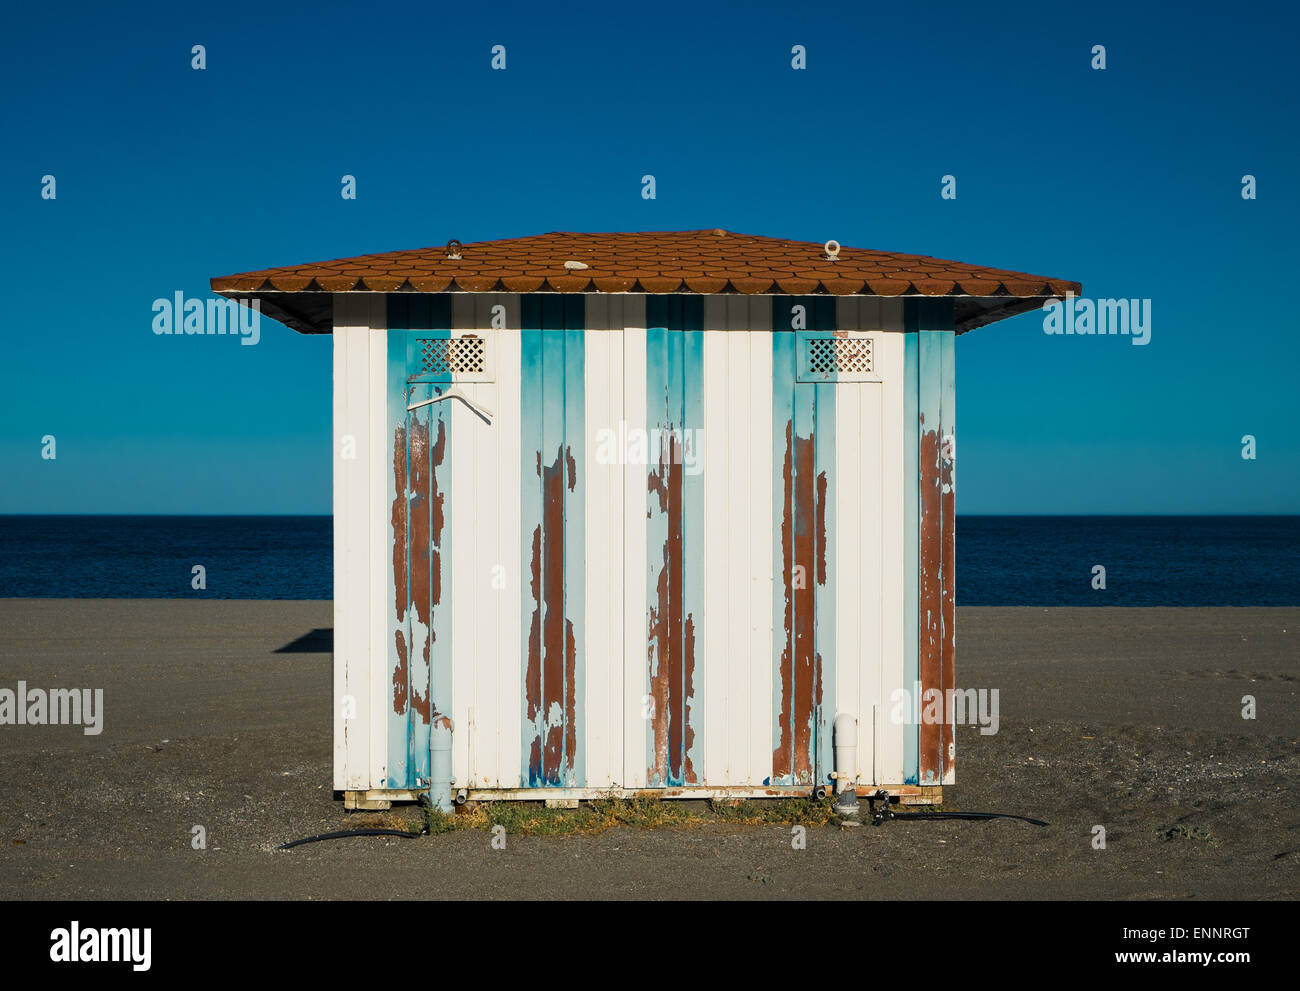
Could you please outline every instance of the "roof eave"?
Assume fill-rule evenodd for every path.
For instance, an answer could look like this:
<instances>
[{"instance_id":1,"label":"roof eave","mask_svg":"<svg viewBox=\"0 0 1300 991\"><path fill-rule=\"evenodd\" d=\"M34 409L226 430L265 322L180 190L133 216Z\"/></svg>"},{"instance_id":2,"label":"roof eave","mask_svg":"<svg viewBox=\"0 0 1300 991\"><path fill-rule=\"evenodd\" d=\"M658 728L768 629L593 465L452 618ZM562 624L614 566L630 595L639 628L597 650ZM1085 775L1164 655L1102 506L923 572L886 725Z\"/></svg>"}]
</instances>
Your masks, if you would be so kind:
<instances>
[{"instance_id":1,"label":"roof eave","mask_svg":"<svg viewBox=\"0 0 1300 991\"><path fill-rule=\"evenodd\" d=\"M327 334L333 331L333 293L323 292L279 292L222 290L213 288L215 294L248 306L256 299L259 312L303 334Z\"/></svg>"},{"instance_id":2,"label":"roof eave","mask_svg":"<svg viewBox=\"0 0 1300 991\"><path fill-rule=\"evenodd\" d=\"M955 331L960 334L1042 307L1046 301L1060 297L1045 295L1026 297L1004 296L982 297L955 297L957 301L954 323ZM1075 285L1072 290L1077 296L1081 287Z\"/></svg>"},{"instance_id":3,"label":"roof eave","mask_svg":"<svg viewBox=\"0 0 1300 991\"><path fill-rule=\"evenodd\" d=\"M272 289L242 290L213 288L214 293L247 306L257 299L260 312L300 333L309 334L327 334L333 331L333 297L340 293L324 291L286 292ZM1049 295L1026 297L1003 295L979 297L955 295L947 297L934 297L921 294L906 294L887 298L951 298L955 303L954 329L959 334L1041 307L1047 300L1060 297ZM1072 288L1077 296L1081 288L1076 283ZM870 298L873 294L853 294ZM701 295L694 292L682 295Z\"/></svg>"}]
</instances>

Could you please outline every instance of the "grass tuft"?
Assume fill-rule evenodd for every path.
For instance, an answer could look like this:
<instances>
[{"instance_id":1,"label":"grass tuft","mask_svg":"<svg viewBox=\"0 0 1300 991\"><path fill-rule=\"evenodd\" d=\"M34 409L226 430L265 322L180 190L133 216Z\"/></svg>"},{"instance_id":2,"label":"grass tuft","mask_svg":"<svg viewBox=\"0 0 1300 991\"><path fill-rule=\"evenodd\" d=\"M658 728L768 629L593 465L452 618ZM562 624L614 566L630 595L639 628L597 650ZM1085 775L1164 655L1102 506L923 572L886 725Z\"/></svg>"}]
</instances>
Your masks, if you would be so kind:
<instances>
[{"instance_id":1,"label":"grass tuft","mask_svg":"<svg viewBox=\"0 0 1300 991\"><path fill-rule=\"evenodd\" d=\"M435 809L425 809L429 834L436 835L464 829L491 829L499 824L511 835L549 836L554 835L597 834L618 826L637 828L697 828L715 824L832 826L840 822L832 811L830 801L816 802L806 799L715 800L700 808L700 803L645 797L623 799L611 797L582 803L577 809L547 808L542 802L510 801L477 804L454 814L444 814Z\"/></svg>"},{"instance_id":2,"label":"grass tuft","mask_svg":"<svg viewBox=\"0 0 1300 991\"><path fill-rule=\"evenodd\" d=\"M1195 840L1214 844L1218 842L1216 838L1208 830L1198 826L1191 826L1181 823L1157 832L1158 838L1168 842L1180 839L1187 840Z\"/></svg>"}]
</instances>

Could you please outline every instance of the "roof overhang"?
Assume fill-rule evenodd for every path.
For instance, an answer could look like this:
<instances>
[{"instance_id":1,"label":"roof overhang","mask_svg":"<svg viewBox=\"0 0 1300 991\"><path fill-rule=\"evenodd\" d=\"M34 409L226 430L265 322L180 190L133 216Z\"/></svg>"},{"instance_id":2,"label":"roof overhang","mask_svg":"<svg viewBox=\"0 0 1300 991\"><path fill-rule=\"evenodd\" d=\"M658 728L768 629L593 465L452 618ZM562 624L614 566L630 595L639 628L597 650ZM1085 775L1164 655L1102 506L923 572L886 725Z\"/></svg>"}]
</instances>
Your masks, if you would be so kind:
<instances>
[{"instance_id":1,"label":"roof overhang","mask_svg":"<svg viewBox=\"0 0 1300 991\"><path fill-rule=\"evenodd\" d=\"M803 296L952 299L956 332L960 333L1039 307L1046 301L1082 291L1077 282L912 254L845 247L832 240L821 244L707 229L694 231L585 233L559 232L498 240L396 251L256 271L211 279L212 291L249 306L256 300L263 313L303 333L330 333L333 328L333 297L342 293L364 294L516 293Z\"/></svg>"},{"instance_id":2,"label":"roof overhang","mask_svg":"<svg viewBox=\"0 0 1300 991\"><path fill-rule=\"evenodd\" d=\"M217 294L249 307L257 299L260 313L304 334L330 334L333 329L334 297L344 294L322 291L282 292L273 290L251 292L213 290ZM1002 295L981 297L954 295L947 297L954 301L954 329L960 334L1010 317L1041 308L1046 301L1059 297L1048 295L1025 297ZM899 296L879 298L920 299L936 299L922 294L903 294ZM354 290L351 295L368 294ZM679 295L701 295L691 293ZM594 293L590 295L610 295Z\"/></svg>"}]
</instances>

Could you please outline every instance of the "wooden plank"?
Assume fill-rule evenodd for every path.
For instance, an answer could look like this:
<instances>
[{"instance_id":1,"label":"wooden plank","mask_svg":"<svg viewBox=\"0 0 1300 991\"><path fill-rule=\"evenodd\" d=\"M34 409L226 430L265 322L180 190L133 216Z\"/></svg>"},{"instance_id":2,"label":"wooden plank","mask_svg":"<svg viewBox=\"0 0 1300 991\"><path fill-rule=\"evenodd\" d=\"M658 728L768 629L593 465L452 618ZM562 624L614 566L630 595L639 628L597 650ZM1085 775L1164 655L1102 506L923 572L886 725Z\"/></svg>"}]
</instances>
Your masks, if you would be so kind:
<instances>
[{"instance_id":1,"label":"wooden plank","mask_svg":"<svg viewBox=\"0 0 1300 991\"><path fill-rule=\"evenodd\" d=\"M527 590L527 574L521 553L524 537L521 520L521 497L523 489L521 470L521 385L520 295L500 294L489 297L488 327L491 327L492 306L504 306L504 328L490 330L494 352L496 381L493 405L497 463L496 520L499 571L488 594L497 605L497 679L498 687L496 729L497 762L493 775L501 787L517 787L521 784L519 742L524 731L519 689L524 673L522 644L525 636L519 605L521 590Z\"/></svg>"},{"instance_id":2,"label":"wooden plank","mask_svg":"<svg viewBox=\"0 0 1300 991\"><path fill-rule=\"evenodd\" d=\"M700 296L681 296L682 389L682 463L681 470L682 500L682 666L680 714L683 726L681 774L676 781L686 786L700 783L704 726L700 635L704 612L704 582L703 561L707 529L704 524L704 480L696 458L699 435L703 425L703 400L705 385L703 370L703 301Z\"/></svg>"},{"instance_id":3,"label":"wooden plank","mask_svg":"<svg viewBox=\"0 0 1300 991\"><path fill-rule=\"evenodd\" d=\"M541 744L544 718L541 712L542 684L542 602L541 584L543 501L541 459L544 448L543 419L544 373L542 355L542 299L535 295L521 296L520 435L520 492L521 546L520 615L522 674L520 681L521 728L520 749L520 779L522 788L536 785L542 774Z\"/></svg>"},{"instance_id":4,"label":"wooden plank","mask_svg":"<svg viewBox=\"0 0 1300 991\"><path fill-rule=\"evenodd\" d=\"M607 636L601 662L607 671L605 699L601 700L593 695L594 703L604 709L607 722L606 765L602 781L612 788L622 781L623 756L624 680L624 586L627 567L624 482L626 477L622 464L611 465L607 498L607 528L602 542L610 548L611 562L608 591L605 597ZM612 296L609 320L609 349L606 372L609 395L607 406L616 432L624 416L624 328L630 308L628 295Z\"/></svg>"},{"instance_id":5,"label":"wooden plank","mask_svg":"<svg viewBox=\"0 0 1300 991\"><path fill-rule=\"evenodd\" d=\"M673 640L668 599L674 563L669 560L669 504L666 482L670 469L662 465L663 443L648 442L647 486L656 486L649 497L647 512L647 628L648 718L645 724L649 762L646 772L646 786L661 787L667 784L669 761L669 668L673 662ZM646 388L647 426L650 431L663 431L679 420L680 390L672 387L668 302L652 296L647 299Z\"/></svg>"},{"instance_id":6,"label":"wooden plank","mask_svg":"<svg viewBox=\"0 0 1300 991\"><path fill-rule=\"evenodd\" d=\"M686 474L685 432L700 424L702 395L702 304L698 297L668 297L647 300L647 416L650 426L649 518L647 527L649 576L647 581L650 690L653 702L649 744L652 760L648 773L651 785L668 786L694 782L698 777L695 696L696 623L701 613L701 535L698 531L703 511L701 486L698 477Z\"/></svg>"},{"instance_id":7,"label":"wooden plank","mask_svg":"<svg viewBox=\"0 0 1300 991\"><path fill-rule=\"evenodd\" d=\"M914 300L905 302L903 429L904 603L904 671L905 711L898 714L891 702L890 715L901 715L904 738L904 784L918 784L920 775L920 732L916 721L920 711L920 543L920 478L918 405L919 401L919 338Z\"/></svg>"},{"instance_id":8,"label":"wooden plank","mask_svg":"<svg viewBox=\"0 0 1300 991\"><path fill-rule=\"evenodd\" d=\"M488 423L473 415L471 426L475 436L475 523L476 543L472 571L477 652L470 656L473 704L469 717L472 734L469 744L469 771L473 779L499 788L504 762L500 753L499 698L506 694L513 698L517 681L502 682L502 626L515 609L504 609L505 598L494 585L506 548L518 546L514 534L506 545L501 542L500 524L504 487L500 472L500 446L504 437L501 419L499 364L503 333L492 328L492 306L505 304L503 294L478 294L474 295L473 332L485 341L493 382L467 383L463 386L468 396L494 412ZM509 763L513 772L513 746Z\"/></svg>"},{"instance_id":9,"label":"wooden plank","mask_svg":"<svg viewBox=\"0 0 1300 991\"><path fill-rule=\"evenodd\" d=\"M913 690L908 678L905 590L910 586L897 576L915 575L915 568L909 573L905 550L911 531L905 518L905 500L916 488L906 473L904 416L905 374L905 344L901 300L877 301L873 324L880 329L875 348L881 374L881 403L878 428L881 474L877 487L880 525L877 536L881 549L881 614L879 643L880 671L874 698L878 743L875 758L875 782L900 782L906 780L908 738L915 744L915 728L891 721L896 690ZM914 576L910 587L915 590Z\"/></svg>"},{"instance_id":10,"label":"wooden plank","mask_svg":"<svg viewBox=\"0 0 1300 991\"><path fill-rule=\"evenodd\" d=\"M411 634L411 765L416 784L430 781L430 725L437 714L454 718L456 704L453 635L456 601L452 568L456 552L456 527L450 515L452 493L457 471L454 453L456 441L455 422L461 403L443 402L422 408L420 422L427 424L426 443L417 451L418 434L413 427L409 439L411 454L411 552L410 559L412 607L408 614ZM421 340L452 337L452 296L443 294L434 296L416 296L411 301L413 333L408 336L408 373L414 371ZM421 644L427 642L427 663L422 660ZM466 766L462 736L461 769ZM464 538L472 544L472 531ZM423 547L421 537L428 542L427 550ZM423 468L422 473L416 471L417 462Z\"/></svg>"},{"instance_id":11,"label":"wooden plank","mask_svg":"<svg viewBox=\"0 0 1300 991\"><path fill-rule=\"evenodd\" d=\"M468 792L468 805L480 802L515 801L572 802L603 800L613 797L625 799L705 800L714 799L732 800L751 799L785 800L806 797L807 788L759 786L698 786L649 789L552 788L516 789L511 790L477 789ZM926 788L902 785L885 785L880 788L904 805L942 805L942 788L937 786ZM404 792L382 793L373 791L366 794L372 799L386 798L396 801L408 800ZM873 785L858 788L859 798L865 798L877 790Z\"/></svg>"},{"instance_id":12,"label":"wooden plank","mask_svg":"<svg viewBox=\"0 0 1300 991\"><path fill-rule=\"evenodd\" d=\"M920 567L919 632L919 662L921 686L920 785L938 785L942 780L946 701L943 694L942 491L940 455L944 340L951 337L952 303L941 300L918 299L918 398Z\"/></svg>"},{"instance_id":13,"label":"wooden plank","mask_svg":"<svg viewBox=\"0 0 1300 991\"><path fill-rule=\"evenodd\" d=\"M956 687L955 678L955 354L955 334L945 330L941 338L940 429L939 473L941 521L940 547L941 561L941 654L940 686L946 700L951 698ZM945 721L941 736L940 760L941 778L944 784L955 784L955 728L950 721Z\"/></svg>"},{"instance_id":14,"label":"wooden plank","mask_svg":"<svg viewBox=\"0 0 1300 991\"><path fill-rule=\"evenodd\" d=\"M878 665L874 640L879 620L879 551L876 530L879 524L873 505L872 483L878 481L877 456L868 432L871 404L878 395L877 385L851 382L838 386L834 455L836 466L835 512L836 580L833 591L836 600L835 633L837 669L834 690L834 715L850 714L858 723L856 772L872 767L871 710L875 695L870 687ZM837 298L837 329L844 338L861 337L862 300L853 296ZM836 773L847 770L835 766Z\"/></svg>"},{"instance_id":15,"label":"wooden plank","mask_svg":"<svg viewBox=\"0 0 1300 991\"><path fill-rule=\"evenodd\" d=\"M793 632L795 617L794 585L795 581L794 535L791 526L793 514L793 456L795 417L794 389L796 352L793 308L798 302L790 297L773 297L771 401L772 450L771 463L772 526L770 547L773 555L773 585L772 706L769 716L772 726L772 754L769 774L763 784L788 785L795 783L792 742L794 673Z\"/></svg>"},{"instance_id":16,"label":"wooden plank","mask_svg":"<svg viewBox=\"0 0 1300 991\"><path fill-rule=\"evenodd\" d=\"M525 374L524 417L540 419L540 436L524 446L525 488L537 484L542 492L535 521L527 521L531 603L524 601L529 623L528 672L525 678L525 778L531 787L577 783L583 771L581 750L582 726L578 700L583 697L585 525L583 521L585 470L583 340L583 298L543 295L535 299L525 296L524 347L537 371L531 382Z\"/></svg>"},{"instance_id":17,"label":"wooden plank","mask_svg":"<svg viewBox=\"0 0 1300 991\"><path fill-rule=\"evenodd\" d=\"M493 483L480 490L478 470L482 444L491 440L479 434L480 419L463 403L452 400L435 405L450 419L449 446L450 483L445 502L445 525L452 535L448 581L443 591L443 601L450 606L450 694L453 701L452 765L456 785L480 786L479 768L471 764L471 752L476 762L483 755L474 738L478 732L478 673L490 670L490 656L478 624L477 603L484 596L476 572L481 536L478 493L492 491ZM477 331L476 295L459 293L452 295L451 337ZM465 394L478 401L471 385L458 383Z\"/></svg>"},{"instance_id":18,"label":"wooden plank","mask_svg":"<svg viewBox=\"0 0 1300 991\"><path fill-rule=\"evenodd\" d=\"M921 328L918 343L919 389L918 412L920 485L919 500L919 551L920 577L918 614L919 620L919 665L921 685L920 780L921 785L939 784L941 776L941 729L942 699L939 704L940 719L935 717L936 700L933 694L941 685L941 654L940 513L938 461L940 334Z\"/></svg>"},{"instance_id":19,"label":"wooden plank","mask_svg":"<svg viewBox=\"0 0 1300 991\"><path fill-rule=\"evenodd\" d=\"M360 721L356 732L366 737L368 754L359 776L367 787L381 787L387 776L387 711L391 684L386 662L388 651L388 579L392 565L389 504L386 496L392 471L387 402L387 318L385 297L381 294L359 296L365 314L368 348L367 396L368 426L362 451L357 452L369 479L366 512L368 524L368 565L364 568L369 616L365 641L365 683L356 699Z\"/></svg>"},{"instance_id":20,"label":"wooden plank","mask_svg":"<svg viewBox=\"0 0 1300 991\"><path fill-rule=\"evenodd\" d=\"M815 567L814 606L813 772L812 783L831 786L834 761L832 732L839 664L836 622L838 573L838 533L837 494L840 484L836 468L836 438L839 431L839 403L843 389L833 381L811 386L814 397L813 450L813 551ZM837 298L817 298L814 330L832 332L837 330Z\"/></svg>"},{"instance_id":21,"label":"wooden plank","mask_svg":"<svg viewBox=\"0 0 1300 991\"><path fill-rule=\"evenodd\" d=\"M561 694L565 722L560 777L567 786L586 785L585 711L585 683L587 664L586 637L586 572L587 562L585 504L589 457L585 417L585 348L586 344L585 297L579 294L563 295L563 356L564 363L563 424L566 458L563 490L564 538L564 591L565 631L564 686Z\"/></svg>"},{"instance_id":22,"label":"wooden plank","mask_svg":"<svg viewBox=\"0 0 1300 991\"><path fill-rule=\"evenodd\" d=\"M751 361L752 340L748 331L749 304L747 297L727 296L726 303L726 334L724 338L726 365L725 415L730 429L721 443L711 434L706 443L710 452L709 470L716 471L720 460L725 464L726 514L720 521L726 535L726 652L716 665L722 677L725 700L720 706L726 726L726 739L721 747L726 754L726 774L708 784L738 785L750 783L752 742L750 724L750 690L756 673L765 680L769 676L766 662L756 669L750 657L752 587L753 503L765 501L761 494L768 478L762 476L763 487L756 493L753 467L749 461L750 436L755 427L750 415ZM761 395L767 396L766 383ZM767 661L765 648L762 660Z\"/></svg>"},{"instance_id":23,"label":"wooden plank","mask_svg":"<svg viewBox=\"0 0 1300 991\"><path fill-rule=\"evenodd\" d=\"M732 503L728 477L743 466L735 465L730 454L733 445L732 430L743 431L746 421L734 419L729 410L729 397L735 392L743 392L747 382L736 388L731 377L739 372L731 365L727 316L728 296L707 296L704 300L704 370L703 423L706 436L704 449L707 460L703 475L704 493L704 568L703 612L700 625L704 743L702 780L714 785L734 782L728 770L728 742L738 734L727 718L729 693L742 691L744 682L728 679L728 661L733 655L731 649L728 585L734 578L733 568L740 566L730 555L728 531L740 508Z\"/></svg>"},{"instance_id":24,"label":"wooden plank","mask_svg":"<svg viewBox=\"0 0 1300 991\"><path fill-rule=\"evenodd\" d=\"M499 381L487 381L477 373L456 373L456 384L469 398L494 412L488 423L461 402L446 403L451 421L451 487L446 518L457 539L452 540L450 579L452 679L451 695L456 701L453 717L453 772L458 784L491 785L502 780L503 765L509 768L507 781L514 782L516 750L512 742L507 759L499 753L502 629L507 614L514 619L515 609L504 610L504 589L494 588L495 571L505 557L504 546L517 547L517 534L510 532L508 545L499 543L502 489L498 448L509 430L500 419ZM453 296L452 326L456 337L476 336L487 341L486 358L493 377L497 376L501 344L506 335L492 329L492 308L507 298L493 294L460 294ZM504 689L513 697L517 679ZM517 456L509 475L518 477Z\"/></svg>"},{"instance_id":25,"label":"wooden plank","mask_svg":"<svg viewBox=\"0 0 1300 991\"><path fill-rule=\"evenodd\" d=\"M586 651L587 658L584 701L585 725L586 781L588 785L611 786L613 781L614 735L621 739L622 706L609 708L610 684L616 674L621 678L622 631L617 612L621 609L621 588L617 580L622 570L622 541L615 529L621 516L621 466L617 447L621 367L613 377L610 370L621 333L611 329L611 320L620 316L621 305L611 296L593 296L586 308L585 414L586 420L584 435L595 448L588 452L585 486L585 517L589 545L602 549L588 557L585 579Z\"/></svg>"},{"instance_id":26,"label":"wooden plank","mask_svg":"<svg viewBox=\"0 0 1300 991\"><path fill-rule=\"evenodd\" d=\"M370 798L365 790L345 790L344 795L344 810L357 810L382 811L390 809L392 805L392 800L387 798Z\"/></svg>"},{"instance_id":27,"label":"wooden plank","mask_svg":"<svg viewBox=\"0 0 1300 991\"><path fill-rule=\"evenodd\" d=\"M387 728L387 774L385 786L391 788L414 787L408 773L410 736L409 684L410 680L410 648L408 626L409 601L408 518L409 454L406 402L406 369L408 348L409 298L389 294L387 298L387 387L385 391L388 423L386 434L387 467L385 508L389 522L388 539L384 542L389 551L385 581L387 593L386 652L385 717Z\"/></svg>"},{"instance_id":28,"label":"wooden plank","mask_svg":"<svg viewBox=\"0 0 1300 991\"><path fill-rule=\"evenodd\" d=\"M365 395L358 395L358 386L364 387L364 365L358 369L356 340L365 340L364 314L350 305L340 307L335 319L339 325L333 337L333 473L332 488L334 561L333 604L335 638L333 656L334 726L333 779L335 789L364 785L361 773L368 760L368 738L364 732L365 712L356 719L344 719L344 700L349 697L359 706L366 702L366 655L361 648L365 642L368 615L363 609L369 592L355 571L357 553L365 546L358 533L365 524L366 508L360 475L365 467L340 457L346 439L355 433Z\"/></svg>"},{"instance_id":29,"label":"wooden plank","mask_svg":"<svg viewBox=\"0 0 1300 991\"><path fill-rule=\"evenodd\" d=\"M639 788L648 785L646 771L652 759L648 747L649 733L643 707L649 696L649 681L647 672L648 584L649 569L647 523L648 509L647 466L630 458L623 471L625 580L624 585L623 769L621 783L627 787ZM644 295L627 296L623 320L623 416L629 435L647 430L647 359L646 300Z\"/></svg>"},{"instance_id":30,"label":"wooden plank","mask_svg":"<svg viewBox=\"0 0 1300 991\"><path fill-rule=\"evenodd\" d=\"M746 325L750 360L747 385L746 443L737 445L738 452L748 445L748 480L752 488L748 501L749 648L732 661L732 670L748 690L748 717L743 723L737 715L737 727L744 725L743 756L732 759L740 784L758 786L771 777L773 742L773 647L775 632L773 607L777 588L774 548L773 489L773 388L772 306L765 297L746 297L734 322Z\"/></svg>"}]
</instances>

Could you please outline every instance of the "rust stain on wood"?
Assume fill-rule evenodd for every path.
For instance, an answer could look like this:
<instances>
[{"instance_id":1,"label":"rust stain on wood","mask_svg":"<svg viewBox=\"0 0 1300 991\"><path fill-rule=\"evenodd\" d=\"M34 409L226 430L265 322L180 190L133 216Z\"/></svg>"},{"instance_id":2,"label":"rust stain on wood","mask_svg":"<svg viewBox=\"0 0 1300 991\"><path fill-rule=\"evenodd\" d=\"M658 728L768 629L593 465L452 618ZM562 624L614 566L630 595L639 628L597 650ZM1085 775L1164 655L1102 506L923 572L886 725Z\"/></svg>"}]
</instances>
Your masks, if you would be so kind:
<instances>
[{"instance_id":1,"label":"rust stain on wood","mask_svg":"<svg viewBox=\"0 0 1300 991\"><path fill-rule=\"evenodd\" d=\"M573 773L576 755L576 640L572 622L565 614L564 554L565 550L564 488L576 489L576 463L570 448L561 446L552 464L543 465L539 451L537 462L543 496L542 519L532 538L531 589L535 606L530 626L526 692L527 719L540 730L530 745L529 762L530 774L535 782L563 784Z\"/></svg>"},{"instance_id":2,"label":"rust stain on wood","mask_svg":"<svg viewBox=\"0 0 1300 991\"><path fill-rule=\"evenodd\" d=\"M393 673L394 701L394 712L399 715L404 715L406 711L408 691L409 660L404 629L400 628L394 631L397 659L397 664Z\"/></svg>"},{"instance_id":3,"label":"rust stain on wood","mask_svg":"<svg viewBox=\"0 0 1300 991\"><path fill-rule=\"evenodd\" d=\"M412 685L411 706L425 724L431 723L434 707L431 697L432 682L432 649L437 637L433 616L442 603L441 547L445 530L445 493L441 490L439 470L445 462L447 445L446 422L440 417L437 421L437 437L431 448L429 444L429 425L421 424L412 433L412 478L413 496L411 504L412 527L411 582L416 616L422 625L422 631L412 646L422 650L429 681L424 685Z\"/></svg>"},{"instance_id":4,"label":"rust stain on wood","mask_svg":"<svg viewBox=\"0 0 1300 991\"><path fill-rule=\"evenodd\" d=\"M920 538L919 669L922 693L919 754L921 784L937 783L941 779L943 719L926 718L927 705L934 697L933 692L942 690L942 551L940 474L939 469L940 439L935 424L928 428L922 412L920 438L920 497L921 507ZM941 698L938 704L941 714L946 706L946 698Z\"/></svg>"},{"instance_id":5,"label":"rust stain on wood","mask_svg":"<svg viewBox=\"0 0 1300 991\"><path fill-rule=\"evenodd\" d=\"M543 746L543 777L550 782L558 779L563 743L563 720L555 718L554 706L558 703L557 691L563 684L565 672L564 639L564 618L563 475L559 456L543 473L543 500L542 621L544 653L542 711L546 725Z\"/></svg>"},{"instance_id":6,"label":"rust stain on wood","mask_svg":"<svg viewBox=\"0 0 1300 991\"><path fill-rule=\"evenodd\" d=\"M815 476L815 436L797 437L791 420L786 426L786 448L782 471L784 494L781 533L784 590L784 643L780 664L780 694L781 702L777 740L773 755L773 779L792 776L798 784L812 781L812 737L817 708L822 704L821 659L815 648L815 584L826 584L826 476Z\"/></svg>"},{"instance_id":7,"label":"rust stain on wood","mask_svg":"<svg viewBox=\"0 0 1300 991\"><path fill-rule=\"evenodd\" d=\"M394 635L396 643L397 663L392 675L393 691L393 711L399 715L404 715L407 709L409 685L409 659L406 638L406 616L409 599L407 553L408 514L407 509L407 430L399 426L394 432L393 467L395 497L391 509L391 521L393 536L393 565L396 624Z\"/></svg>"},{"instance_id":8,"label":"rust stain on wood","mask_svg":"<svg viewBox=\"0 0 1300 991\"><path fill-rule=\"evenodd\" d=\"M409 424L409 517L408 522L410 537L409 566L411 637L410 649L412 656L422 658L427 673L430 657L430 576L431 554L429 496L429 427L416 416ZM412 677L410 685L410 706L426 724L429 720L428 683L420 684L421 679Z\"/></svg>"},{"instance_id":9,"label":"rust stain on wood","mask_svg":"<svg viewBox=\"0 0 1300 991\"><path fill-rule=\"evenodd\" d=\"M795 476L793 488L794 538L794 557L805 578L803 587L795 590L794 631L793 655L794 659L794 754L793 758L795 779L799 784L812 780L812 741L815 712L820 696L820 661L815 652L815 586L811 578L816 572L817 522L821 514L815 496L815 437L801 438L795 435L793 456Z\"/></svg>"},{"instance_id":10,"label":"rust stain on wood","mask_svg":"<svg viewBox=\"0 0 1300 991\"><path fill-rule=\"evenodd\" d=\"M783 601L783 645L779 667L779 690L781 703L779 712L776 744L773 754L773 780L785 779L791 772L791 754L789 734L792 685L791 644L793 621L795 575L791 510L793 479L793 420L787 422L785 429L785 451L782 469L783 495L781 529Z\"/></svg>"},{"instance_id":11,"label":"rust stain on wood","mask_svg":"<svg viewBox=\"0 0 1300 991\"><path fill-rule=\"evenodd\" d=\"M939 479L941 522L941 671L940 686L946 701L955 689L955 492L953 481L953 451L941 451ZM955 727L945 719L940 737L940 776L946 775L955 769L953 750Z\"/></svg>"},{"instance_id":12,"label":"rust stain on wood","mask_svg":"<svg viewBox=\"0 0 1300 991\"><path fill-rule=\"evenodd\" d=\"M683 452L680 433L668 425L663 427L666 442L656 470L648 474L647 491L658 500L658 510L667 521L667 533L648 623L650 692L653 702L653 765L648 769L651 779L661 783L676 782L695 783L697 779L691 754L695 742L689 701L694 697L695 635L693 615L684 615L683 482Z\"/></svg>"},{"instance_id":13,"label":"rust stain on wood","mask_svg":"<svg viewBox=\"0 0 1300 991\"><path fill-rule=\"evenodd\" d=\"M528 722L536 725L537 714L541 707L541 591L542 529L540 524L533 530L530 565L530 592L534 606L530 622L528 641L528 660L525 673L525 693ZM542 765L542 741L540 733L531 740L529 748L529 769L535 781L540 776ZM540 456L538 473L540 477Z\"/></svg>"},{"instance_id":14,"label":"rust stain on wood","mask_svg":"<svg viewBox=\"0 0 1300 991\"><path fill-rule=\"evenodd\" d=\"M817 477L816 506L816 547L817 569L817 584L823 586L827 585L827 571L826 558L827 542L826 515L827 477L825 472L820 472Z\"/></svg>"},{"instance_id":15,"label":"rust stain on wood","mask_svg":"<svg viewBox=\"0 0 1300 991\"><path fill-rule=\"evenodd\" d=\"M416 419L394 431L393 466L395 495L390 514L393 533L393 567L396 621L395 638L397 662L393 672L393 710L403 716L410 709L427 725L431 717L429 686L411 678L412 657L421 657L428 673L434 634L432 620L433 612L441 604L440 553L437 549L445 527L445 494L439 489L438 470L446 458L446 424L439 419L437 440L430 448L428 424Z\"/></svg>"}]
</instances>

